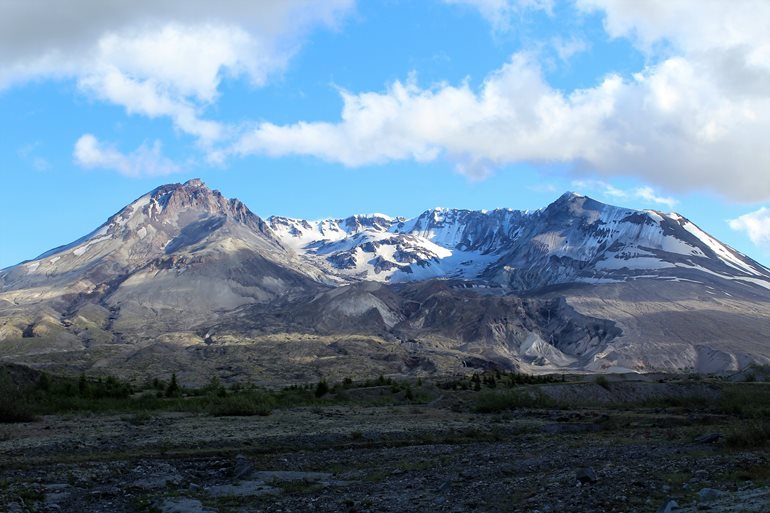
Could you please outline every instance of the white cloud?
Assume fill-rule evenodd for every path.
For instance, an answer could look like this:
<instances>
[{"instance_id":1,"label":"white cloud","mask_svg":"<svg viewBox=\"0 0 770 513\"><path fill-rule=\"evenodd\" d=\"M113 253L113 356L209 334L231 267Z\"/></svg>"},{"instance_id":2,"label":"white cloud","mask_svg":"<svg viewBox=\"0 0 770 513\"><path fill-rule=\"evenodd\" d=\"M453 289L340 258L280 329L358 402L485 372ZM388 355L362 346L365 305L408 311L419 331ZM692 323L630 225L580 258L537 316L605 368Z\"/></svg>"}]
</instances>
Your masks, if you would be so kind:
<instances>
[{"instance_id":1,"label":"white cloud","mask_svg":"<svg viewBox=\"0 0 770 513\"><path fill-rule=\"evenodd\" d=\"M520 162L547 164L557 162L573 165L576 171L599 177L633 176L671 191L711 190L738 201L756 201L770 198L770 182L765 174L770 167L770 147L765 140L770 132L770 60L770 2L649 2L597 0L578 0L581 10L606 9L606 27L611 36L631 38L652 53L662 39L669 43L664 52L650 57L648 66L629 78L610 74L594 87L565 93L548 84L532 54L520 53L490 75L478 90L466 84L443 84L425 89L412 81L391 83L383 92L344 92L344 107L338 122L299 122L282 126L264 122L242 136L235 145L220 153L281 155L292 154L311 155L352 167L406 159L422 162L445 158L456 164L457 170L477 179L499 167ZM517 2L472 2L484 12L496 12Z\"/></svg>"},{"instance_id":2,"label":"white cloud","mask_svg":"<svg viewBox=\"0 0 770 513\"><path fill-rule=\"evenodd\" d=\"M225 2L212 2L208 0L137 0L130 2L82 0L70 0L65 4L30 0L0 2L0 67L3 71L25 63L35 62L48 56L57 56L46 67L66 66L67 61L87 62L95 48L112 37L149 42L168 25L192 28L230 27L262 43L267 49L292 51L299 37L311 27L318 24L332 26L353 6L353 0L328 0L321 2L310 0L229 0ZM156 71L179 78L178 70L190 80L191 71L203 64L196 59L182 59L186 54L176 55L154 45L149 47L138 42L137 51L152 50L139 56L157 63L162 61L164 69ZM259 78L260 62L271 57L263 53L247 55L236 52L216 58L224 65L232 64L234 55L253 68ZM187 43L199 48L202 42L180 37L176 49L183 48ZM198 57L208 60L222 48L215 45L212 52L203 51ZM21 79L25 77L6 75L5 79ZM137 62L136 56L129 54L128 59Z\"/></svg>"},{"instance_id":3,"label":"white cloud","mask_svg":"<svg viewBox=\"0 0 770 513\"><path fill-rule=\"evenodd\" d=\"M585 191L595 191L603 196L618 200L625 200L634 198L657 204L664 205L669 208L673 208L678 202L675 198L668 196L662 196L657 194L652 187L646 186L638 187L630 189L620 189L602 180L588 179L590 180L576 180L572 182L572 186Z\"/></svg>"},{"instance_id":4,"label":"white cloud","mask_svg":"<svg viewBox=\"0 0 770 513\"><path fill-rule=\"evenodd\" d=\"M444 0L446 4L463 5L476 9L496 30L502 31L509 30L512 26L512 21L515 16L520 14L526 10L543 10L550 14L553 9L553 0Z\"/></svg>"},{"instance_id":5,"label":"white cloud","mask_svg":"<svg viewBox=\"0 0 770 513\"><path fill-rule=\"evenodd\" d=\"M599 11L605 14L605 30L613 37L629 37L642 47L652 52L654 44L664 41L672 42L680 51L691 53L743 46L752 52L765 48L770 40L768 21L770 14L770 4L764 0L737 0L731 3L720 0L646 0L642 2L635 0L575 0L576 6L585 11Z\"/></svg>"},{"instance_id":6,"label":"white cloud","mask_svg":"<svg viewBox=\"0 0 770 513\"><path fill-rule=\"evenodd\" d=\"M421 88L413 81L392 83L384 93L343 93L344 106L338 123L299 123L283 126L264 122L242 137L229 151L241 155L258 153L276 156L288 154L308 154L349 166L383 163L392 160L412 159L421 162L432 161L442 155L457 163L458 170L474 175L483 174L485 169L514 161L562 161L583 158L598 149L594 136L600 128L596 125L612 111L611 92L620 85L617 77L611 77L594 90L579 91L566 96L550 88L527 55L517 54L505 66L488 77L480 91L476 92L466 83L457 86L445 85L428 89Z\"/></svg>"},{"instance_id":7,"label":"white cloud","mask_svg":"<svg viewBox=\"0 0 770 513\"><path fill-rule=\"evenodd\" d=\"M166 116L171 118L175 126L184 132L197 137L202 143L207 144L220 138L224 129L220 123L202 119L199 115L201 107L181 96L169 94L164 86L152 79L139 80L128 76L116 67L105 65L78 80L82 90L92 94L102 100L123 106L129 114L141 114L152 118Z\"/></svg>"},{"instance_id":8,"label":"white cloud","mask_svg":"<svg viewBox=\"0 0 770 513\"><path fill-rule=\"evenodd\" d=\"M99 142L96 137L90 134L85 134L79 138L75 145L73 156L77 164L86 168L97 168L114 170L128 177L151 176L159 176L171 174L180 171L179 166L162 155L161 141L156 141L151 145L143 144L134 151L128 154L122 153L113 147Z\"/></svg>"},{"instance_id":9,"label":"white cloud","mask_svg":"<svg viewBox=\"0 0 770 513\"><path fill-rule=\"evenodd\" d=\"M770 250L770 209L762 206L760 209L743 215L737 218L728 221L730 228L736 231L741 231L746 233L754 245Z\"/></svg>"},{"instance_id":10,"label":"white cloud","mask_svg":"<svg viewBox=\"0 0 770 513\"><path fill-rule=\"evenodd\" d=\"M634 189L633 191L633 195L644 200L668 206L669 208L673 208L678 202L675 198L668 196L661 196L655 193L651 187L647 186Z\"/></svg>"},{"instance_id":11,"label":"white cloud","mask_svg":"<svg viewBox=\"0 0 770 513\"><path fill-rule=\"evenodd\" d=\"M579 189L583 192L595 191L605 196L613 198L624 199L632 196L627 192L617 188L607 182L600 180L592 180L575 180L571 182L572 187Z\"/></svg>"},{"instance_id":12,"label":"white cloud","mask_svg":"<svg viewBox=\"0 0 770 513\"><path fill-rule=\"evenodd\" d=\"M587 51L591 46L583 39L574 36L568 39L560 38L556 38L552 40L552 45L556 53L561 60L565 62L570 60L575 55Z\"/></svg>"},{"instance_id":13,"label":"white cloud","mask_svg":"<svg viewBox=\"0 0 770 513\"><path fill-rule=\"evenodd\" d=\"M672 192L706 188L740 201L770 199L770 146L765 141L770 128L770 2L765 1L573 0L581 11L604 13L606 31L613 37L627 37L647 54L649 65L631 77L608 74L596 86L574 91L561 91L548 84L532 54L519 53L489 76L479 89L464 83L421 87L413 80L391 82L384 91L343 92L344 106L339 119L331 122L261 123L235 135L236 128L206 118L206 108L217 100L220 82L226 76L246 76L257 86L284 68L310 26L332 25L351 8L353 0L314 2L310 0L208 2L204 0L138 0L134 2L99 2L76 0L63 5L32 1L0 3L0 87L36 77L76 77L82 91L143 116L170 118L178 130L196 136L213 162L221 162L229 155L309 155L350 166L380 164L395 160L433 161L442 157L453 163L458 171L476 179L514 162L566 163L592 177L635 176ZM499 30L532 9L554 13L550 0L444 0L476 9ZM581 49L581 40L552 41L564 60ZM672 199L649 192L647 200L665 204Z\"/></svg>"},{"instance_id":14,"label":"white cloud","mask_svg":"<svg viewBox=\"0 0 770 513\"><path fill-rule=\"evenodd\" d=\"M310 0L290 0L209 2L205 0L140 0L133 2L94 2L90 0L76 0L63 4L33 1L0 3L0 89L31 79L57 77L72 77L77 79L81 89L99 99L125 107L127 111L152 117L169 116L177 128L209 144L224 135L222 125L201 118L204 108L216 100L220 82L224 76L245 76L255 85L262 85L272 74L280 73L296 50L304 33L314 25L334 25L339 17L351 8L353 0L314 1Z\"/></svg>"}]
</instances>

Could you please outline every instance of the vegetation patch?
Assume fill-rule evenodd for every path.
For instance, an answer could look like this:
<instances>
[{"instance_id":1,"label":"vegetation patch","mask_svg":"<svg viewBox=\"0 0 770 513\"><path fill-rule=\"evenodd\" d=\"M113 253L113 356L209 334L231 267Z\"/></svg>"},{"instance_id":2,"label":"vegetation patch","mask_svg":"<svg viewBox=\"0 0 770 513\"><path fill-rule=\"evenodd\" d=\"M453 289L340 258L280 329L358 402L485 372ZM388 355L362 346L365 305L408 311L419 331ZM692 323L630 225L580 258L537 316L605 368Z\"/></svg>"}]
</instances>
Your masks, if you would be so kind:
<instances>
[{"instance_id":1,"label":"vegetation patch","mask_svg":"<svg viewBox=\"0 0 770 513\"><path fill-rule=\"evenodd\" d=\"M544 408L553 408L558 406L557 402L544 395L539 391L529 390L494 390L481 391L475 401L474 411L481 413L497 413L512 409L525 408L531 408L535 409Z\"/></svg>"},{"instance_id":2,"label":"vegetation patch","mask_svg":"<svg viewBox=\"0 0 770 513\"><path fill-rule=\"evenodd\" d=\"M727 435L725 439L726 446L731 448L742 449L758 448L766 445L770 439L770 422L761 420L754 420L742 424L732 429Z\"/></svg>"},{"instance_id":3,"label":"vegetation patch","mask_svg":"<svg viewBox=\"0 0 770 513\"><path fill-rule=\"evenodd\" d=\"M252 392L246 392L235 395L231 395L212 401L209 407L208 414L215 416L266 416L272 414L273 402L270 397L263 394Z\"/></svg>"}]
</instances>

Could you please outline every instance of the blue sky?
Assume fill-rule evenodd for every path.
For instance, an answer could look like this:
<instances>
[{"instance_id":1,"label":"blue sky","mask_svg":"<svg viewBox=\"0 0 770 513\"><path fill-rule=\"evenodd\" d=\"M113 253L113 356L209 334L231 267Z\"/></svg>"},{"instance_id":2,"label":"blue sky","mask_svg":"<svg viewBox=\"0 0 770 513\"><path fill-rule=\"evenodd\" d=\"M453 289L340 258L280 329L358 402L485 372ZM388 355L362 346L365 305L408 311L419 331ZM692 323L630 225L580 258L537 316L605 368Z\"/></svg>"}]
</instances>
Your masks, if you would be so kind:
<instances>
[{"instance_id":1,"label":"blue sky","mask_svg":"<svg viewBox=\"0 0 770 513\"><path fill-rule=\"evenodd\" d=\"M768 266L770 253L770 149L765 141L770 128L770 8L765 1L644 2L616 0L424 0L221 2L163 0L97 4L75 0L61 13L41 1L0 3L0 162L5 194L0 205L0 269L87 234L127 203L159 185L199 177L228 196L241 198L256 214L316 218L371 212L411 216L433 207L537 209L545 206L566 190L575 190L612 204L680 212L713 235Z\"/></svg>"}]
</instances>

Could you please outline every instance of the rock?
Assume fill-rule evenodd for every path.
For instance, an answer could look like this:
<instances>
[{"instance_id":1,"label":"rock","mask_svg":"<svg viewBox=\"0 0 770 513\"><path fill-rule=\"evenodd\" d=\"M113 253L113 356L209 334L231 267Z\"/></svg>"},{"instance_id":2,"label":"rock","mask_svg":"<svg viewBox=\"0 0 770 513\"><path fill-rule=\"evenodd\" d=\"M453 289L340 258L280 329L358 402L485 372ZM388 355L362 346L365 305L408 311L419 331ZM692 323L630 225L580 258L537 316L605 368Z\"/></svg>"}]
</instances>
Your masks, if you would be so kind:
<instances>
[{"instance_id":1,"label":"rock","mask_svg":"<svg viewBox=\"0 0 770 513\"><path fill-rule=\"evenodd\" d=\"M661 507L657 511L657 513L673 513L679 509L679 505L675 500L671 499L667 499Z\"/></svg>"},{"instance_id":2,"label":"rock","mask_svg":"<svg viewBox=\"0 0 770 513\"><path fill-rule=\"evenodd\" d=\"M583 484L594 483L598 481L598 478L594 470L590 467L586 467L576 470L576 478L579 482Z\"/></svg>"},{"instance_id":3,"label":"rock","mask_svg":"<svg viewBox=\"0 0 770 513\"><path fill-rule=\"evenodd\" d=\"M216 513L216 510L205 508L199 500L184 497L166 498L160 506L161 513Z\"/></svg>"},{"instance_id":4,"label":"rock","mask_svg":"<svg viewBox=\"0 0 770 513\"><path fill-rule=\"evenodd\" d=\"M722 497L725 495L725 492L723 491L711 488L702 488L698 493L698 497L700 501L705 502L713 501Z\"/></svg>"},{"instance_id":5,"label":"rock","mask_svg":"<svg viewBox=\"0 0 770 513\"><path fill-rule=\"evenodd\" d=\"M70 494L69 490L70 486L67 484L45 484L45 507L52 511L57 511L61 510L58 504L67 498Z\"/></svg>"},{"instance_id":6,"label":"rock","mask_svg":"<svg viewBox=\"0 0 770 513\"><path fill-rule=\"evenodd\" d=\"M264 481L243 481L234 485L220 485L208 487L204 490L213 497L248 497L266 495L276 495L280 493L280 490L272 486L267 485Z\"/></svg>"},{"instance_id":7,"label":"rock","mask_svg":"<svg viewBox=\"0 0 770 513\"><path fill-rule=\"evenodd\" d=\"M261 471L254 473L254 479L269 482L274 480L283 481L306 481L310 482L325 481L323 482L331 481L332 473L320 472L286 471Z\"/></svg>"},{"instance_id":8,"label":"rock","mask_svg":"<svg viewBox=\"0 0 770 513\"><path fill-rule=\"evenodd\" d=\"M232 476L234 480L240 480L250 476L249 475L254 472L254 467L249 459L245 456L241 454L235 455L235 462L233 467Z\"/></svg>"},{"instance_id":9,"label":"rock","mask_svg":"<svg viewBox=\"0 0 770 513\"><path fill-rule=\"evenodd\" d=\"M696 443L707 444L714 443L718 442L722 437L721 433L709 433L698 437L693 441Z\"/></svg>"}]
</instances>

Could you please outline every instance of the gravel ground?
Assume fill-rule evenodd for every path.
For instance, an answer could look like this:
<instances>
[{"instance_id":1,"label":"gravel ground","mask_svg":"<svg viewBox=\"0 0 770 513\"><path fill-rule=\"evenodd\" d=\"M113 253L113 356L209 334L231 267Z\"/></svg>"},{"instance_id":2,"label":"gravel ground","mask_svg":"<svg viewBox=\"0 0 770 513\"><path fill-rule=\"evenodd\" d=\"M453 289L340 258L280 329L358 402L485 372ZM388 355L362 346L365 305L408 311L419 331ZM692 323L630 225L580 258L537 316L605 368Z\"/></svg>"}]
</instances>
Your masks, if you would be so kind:
<instances>
[{"instance_id":1,"label":"gravel ground","mask_svg":"<svg viewBox=\"0 0 770 513\"><path fill-rule=\"evenodd\" d=\"M770 512L770 456L766 446L747 450L727 450L721 437L708 441L695 441L704 435L728 433L739 420L672 409L639 409L519 410L498 414L476 414L464 409L434 404L347 408L338 406L276 410L271 416L221 418L195 414L163 413L152 416L81 415L49 416L35 423L0 425L0 512L107 512L160 511L166 513L223 512L569 512L645 512L668 511Z\"/></svg>"}]
</instances>

